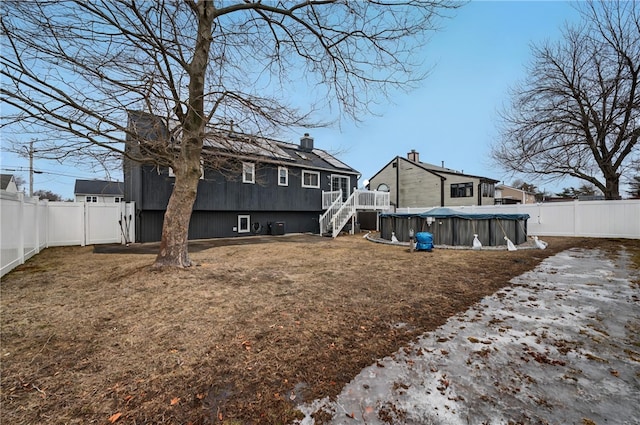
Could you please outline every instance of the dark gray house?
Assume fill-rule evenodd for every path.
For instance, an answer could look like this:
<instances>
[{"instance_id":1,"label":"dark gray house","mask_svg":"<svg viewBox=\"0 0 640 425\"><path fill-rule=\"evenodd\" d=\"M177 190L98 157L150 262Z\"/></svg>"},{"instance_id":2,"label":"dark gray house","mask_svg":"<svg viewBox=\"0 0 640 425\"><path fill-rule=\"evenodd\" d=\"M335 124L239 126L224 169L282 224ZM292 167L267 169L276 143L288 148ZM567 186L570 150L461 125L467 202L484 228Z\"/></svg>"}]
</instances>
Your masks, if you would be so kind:
<instances>
[{"instance_id":1,"label":"dark gray house","mask_svg":"<svg viewBox=\"0 0 640 425\"><path fill-rule=\"evenodd\" d=\"M359 173L330 154L314 146L314 139L305 134L297 144L210 129L212 137L205 139L203 151L203 174L199 183L197 196L192 213L188 239L245 236L254 234L319 233L319 217L323 212L323 192L342 190L345 200L357 185ZM160 241L164 214L173 188L174 178L171 168L148 164L143 164L124 159L124 194L126 202L136 202L136 242ZM138 112L129 112L129 128L148 140L157 139L178 145L170 136L171 124L155 116ZM127 150L141 149L138 141L127 138ZM215 166L209 167L213 157L217 161Z\"/></svg>"}]
</instances>

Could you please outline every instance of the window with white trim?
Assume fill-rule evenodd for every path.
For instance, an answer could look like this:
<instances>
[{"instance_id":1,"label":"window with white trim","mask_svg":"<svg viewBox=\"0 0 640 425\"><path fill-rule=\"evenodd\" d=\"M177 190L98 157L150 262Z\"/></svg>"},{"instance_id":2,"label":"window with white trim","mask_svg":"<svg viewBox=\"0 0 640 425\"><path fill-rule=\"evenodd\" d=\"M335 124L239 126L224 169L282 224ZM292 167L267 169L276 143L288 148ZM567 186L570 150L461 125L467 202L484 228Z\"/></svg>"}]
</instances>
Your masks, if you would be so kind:
<instances>
[{"instance_id":1,"label":"window with white trim","mask_svg":"<svg viewBox=\"0 0 640 425\"><path fill-rule=\"evenodd\" d=\"M246 233L250 232L250 215L238 215L238 221L237 232L240 233Z\"/></svg>"},{"instance_id":2,"label":"window with white trim","mask_svg":"<svg viewBox=\"0 0 640 425\"><path fill-rule=\"evenodd\" d=\"M255 183L255 165L256 164L252 163L243 162L242 182L245 183Z\"/></svg>"},{"instance_id":3,"label":"window with white trim","mask_svg":"<svg viewBox=\"0 0 640 425\"><path fill-rule=\"evenodd\" d=\"M281 186L288 186L288 168L284 167L278 167L278 185Z\"/></svg>"},{"instance_id":4,"label":"window with white trim","mask_svg":"<svg viewBox=\"0 0 640 425\"><path fill-rule=\"evenodd\" d=\"M320 173L315 171L310 171L302 170L302 187L307 188L320 188Z\"/></svg>"},{"instance_id":5,"label":"window with white trim","mask_svg":"<svg viewBox=\"0 0 640 425\"><path fill-rule=\"evenodd\" d=\"M86 202L91 202L96 203L97 201L97 196L86 196Z\"/></svg>"}]
</instances>

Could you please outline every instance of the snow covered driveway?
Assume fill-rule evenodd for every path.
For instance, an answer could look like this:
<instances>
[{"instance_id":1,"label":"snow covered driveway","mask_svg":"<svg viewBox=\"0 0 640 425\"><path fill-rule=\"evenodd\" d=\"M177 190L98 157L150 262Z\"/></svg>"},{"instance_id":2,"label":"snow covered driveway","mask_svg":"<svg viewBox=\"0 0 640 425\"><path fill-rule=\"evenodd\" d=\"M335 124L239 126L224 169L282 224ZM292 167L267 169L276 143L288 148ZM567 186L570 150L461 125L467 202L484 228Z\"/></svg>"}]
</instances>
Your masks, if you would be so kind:
<instances>
[{"instance_id":1,"label":"snow covered driveway","mask_svg":"<svg viewBox=\"0 0 640 425\"><path fill-rule=\"evenodd\" d=\"M332 424L508 424L640 424L640 271L631 269L628 255L620 251L614 260L598 250L572 249L548 258L535 269L513 280L512 285L487 298L464 313L453 317L436 331L426 334L413 345L366 368L345 387L335 402L324 398L299 407L307 415L300 423L304 425L313 424L312 413L324 418L330 415Z\"/></svg>"}]
</instances>

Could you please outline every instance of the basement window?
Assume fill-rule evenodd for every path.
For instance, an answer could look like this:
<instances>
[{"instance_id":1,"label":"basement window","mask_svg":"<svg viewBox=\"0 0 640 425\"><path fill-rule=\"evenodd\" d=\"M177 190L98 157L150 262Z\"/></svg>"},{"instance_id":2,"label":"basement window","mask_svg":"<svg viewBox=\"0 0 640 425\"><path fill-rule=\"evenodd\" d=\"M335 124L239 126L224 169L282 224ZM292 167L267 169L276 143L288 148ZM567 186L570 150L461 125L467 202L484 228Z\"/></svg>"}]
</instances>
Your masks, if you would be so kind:
<instances>
[{"instance_id":1,"label":"basement window","mask_svg":"<svg viewBox=\"0 0 640 425\"><path fill-rule=\"evenodd\" d=\"M250 215L238 215L238 225L237 229L238 233L249 233L250 231Z\"/></svg>"}]
</instances>

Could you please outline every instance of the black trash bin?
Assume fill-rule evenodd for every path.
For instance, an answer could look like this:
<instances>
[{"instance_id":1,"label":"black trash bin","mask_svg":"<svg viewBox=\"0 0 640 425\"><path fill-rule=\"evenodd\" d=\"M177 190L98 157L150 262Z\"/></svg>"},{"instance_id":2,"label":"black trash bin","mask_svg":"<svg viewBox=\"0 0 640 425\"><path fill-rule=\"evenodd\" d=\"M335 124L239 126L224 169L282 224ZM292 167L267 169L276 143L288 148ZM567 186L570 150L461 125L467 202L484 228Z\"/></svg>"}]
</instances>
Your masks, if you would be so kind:
<instances>
[{"instance_id":1,"label":"black trash bin","mask_svg":"<svg viewBox=\"0 0 640 425\"><path fill-rule=\"evenodd\" d=\"M275 235L284 235L285 233L285 222L274 222L272 226L272 234Z\"/></svg>"}]
</instances>

